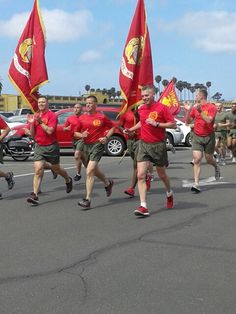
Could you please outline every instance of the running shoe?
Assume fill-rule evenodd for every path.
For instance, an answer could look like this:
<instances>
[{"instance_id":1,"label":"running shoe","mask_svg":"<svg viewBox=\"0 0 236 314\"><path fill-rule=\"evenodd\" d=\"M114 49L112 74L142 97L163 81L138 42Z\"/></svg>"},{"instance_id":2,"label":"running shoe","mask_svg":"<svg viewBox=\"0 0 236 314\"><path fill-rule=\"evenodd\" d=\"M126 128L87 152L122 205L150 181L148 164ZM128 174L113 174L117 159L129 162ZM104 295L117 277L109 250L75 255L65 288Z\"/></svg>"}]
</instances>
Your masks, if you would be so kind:
<instances>
[{"instance_id":1,"label":"running shoe","mask_svg":"<svg viewBox=\"0 0 236 314\"><path fill-rule=\"evenodd\" d=\"M143 217L149 216L149 214L148 209L142 206L139 207L139 208L134 211L134 213L136 216Z\"/></svg>"},{"instance_id":2,"label":"running shoe","mask_svg":"<svg viewBox=\"0 0 236 314\"><path fill-rule=\"evenodd\" d=\"M232 159L232 163L236 163L236 157L233 157Z\"/></svg>"},{"instance_id":3,"label":"running shoe","mask_svg":"<svg viewBox=\"0 0 236 314\"><path fill-rule=\"evenodd\" d=\"M8 189L12 189L14 187L15 183L14 176L13 172L8 172L7 175L8 176L4 179L6 180L8 185Z\"/></svg>"},{"instance_id":4,"label":"running shoe","mask_svg":"<svg viewBox=\"0 0 236 314\"><path fill-rule=\"evenodd\" d=\"M78 202L78 205L84 208L84 210L87 210L91 208L91 206L90 208L91 202L87 199L82 199L82 200Z\"/></svg>"},{"instance_id":5,"label":"running shoe","mask_svg":"<svg viewBox=\"0 0 236 314\"><path fill-rule=\"evenodd\" d=\"M106 194L108 198L112 193L112 188L114 184L114 181L113 180L109 180L109 185L105 187Z\"/></svg>"},{"instance_id":6,"label":"running shoe","mask_svg":"<svg viewBox=\"0 0 236 314\"><path fill-rule=\"evenodd\" d=\"M71 177L69 177L69 181L70 180L67 184L66 182L66 193L70 193L72 191L73 187L73 181Z\"/></svg>"},{"instance_id":7,"label":"running shoe","mask_svg":"<svg viewBox=\"0 0 236 314\"><path fill-rule=\"evenodd\" d=\"M81 175L80 174L76 174L74 177L74 181L79 181L81 179Z\"/></svg>"},{"instance_id":8,"label":"running shoe","mask_svg":"<svg viewBox=\"0 0 236 314\"><path fill-rule=\"evenodd\" d=\"M198 194L199 192L200 194L201 190L197 184L195 184L191 187L191 191L192 191Z\"/></svg>"},{"instance_id":9,"label":"running shoe","mask_svg":"<svg viewBox=\"0 0 236 314\"><path fill-rule=\"evenodd\" d=\"M221 177L220 172L220 168L218 165L215 169L215 178L216 180L220 180L220 175Z\"/></svg>"},{"instance_id":10,"label":"running shoe","mask_svg":"<svg viewBox=\"0 0 236 314\"><path fill-rule=\"evenodd\" d=\"M226 164L226 162L224 158L221 158L220 163L221 166L225 166Z\"/></svg>"},{"instance_id":11,"label":"running shoe","mask_svg":"<svg viewBox=\"0 0 236 314\"><path fill-rule=\"evenodd\" d=\"M135 192L134 188L130 187L128 188L123 192L126 194L130 196L130 197L134 197L135 193Z\"/></svg>"},{"instance_id":12,"label":"running shoe","mask_svg":"<svg viewBox=\"0 0 236 314\"><path fill-rule=\"evenodd\" d=\"M176 150L173 144L171 147L171 151L174 155L176 152Z\"/></svg>"},{"instance_id":13,"label":"running shoe","mask_svg":"<svg viewBox=\"0 0 236 314\"><path fill-rule=\"evenodd\" d=\"M175 206L174 205L173 192L172 195L168 196L167 195L166 204L167 209L171 209Z\"/></svg>"},{"instance_id":14,"label":"running shoe","mask_svg":"<svg viewBox=\"0 0 236 314\"><path fill-rule=\"evenodd\" d=\"M154 180L154 174L150 174L151 180L152 183Z\"/></svg>"},{"instance_id":15,"label":"running shoe","mask_svg":"<svg viewBox=\"0 0 236 314\"><path fill-rule=\"evenodd\" d=\"M151 187L151 177L148 173L148 175L146 175L146 183L147 191L149 191Z\"/></svg>"},{"instance_id":16,"label":"running shoe","mask_svg":"<svg viewBox=\"0 0 236 314\"><path fill-rule=\"evenodd\" d=\"M33 205L39 205L39 200L35 193L33 191L27 199L27 202Z\"/></svg>"},{"instance_id":17,"label":"running shoe","mask_svg":"<svg viewBox=\"0 0 236 314\"><path fill-rule=\"evenodd\" d=\"M0 193L0 201L3 197L2 196L2 193Z\"/></svg>"},{"instance_id":18,"label":"running shoe","mask_svg":"<svg viewBox=\"0 0 236 314\"><path fill-rule=\"evenodd\" d=\"M58 175L58 174L52 170L51 170L53 178L54 179L56 179Z\"/></svg>"}]
</instances>

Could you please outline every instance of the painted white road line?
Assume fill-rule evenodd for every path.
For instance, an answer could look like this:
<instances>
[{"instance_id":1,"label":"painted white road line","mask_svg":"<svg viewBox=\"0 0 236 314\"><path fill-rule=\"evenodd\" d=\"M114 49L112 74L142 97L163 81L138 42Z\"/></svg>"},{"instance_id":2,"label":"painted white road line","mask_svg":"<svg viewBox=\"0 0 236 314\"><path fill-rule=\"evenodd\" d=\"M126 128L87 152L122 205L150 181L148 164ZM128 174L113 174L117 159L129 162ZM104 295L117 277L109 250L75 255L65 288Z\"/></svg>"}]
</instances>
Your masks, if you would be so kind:
<instances>
[{"instance_id":1,"label":"painted white road line","mask_svg":"<svg viewBox=\"0 0 236 314\"><path fill-rule=\"evenodd\" d=\"M30 173L27 173L18 175L14 175L14 178L23 177L30 176L34 175L34 172ZM73 169L76 167L74 166L72 167L64 167L64 169L69 170L69 169ZM50 170L46 170L44 171L45 173L52 172Z\"/></svg>"},{"instance_id":2,"label":"painted white road line","mask_svg":"<svg viewBox=\"0 0 236 314\"><path fill-rule=\"evenodd\" d=\"M215 177L209 177L209 178L202 180L200 180L199 185L200 186L219 185L226 184L234 184L234 182L232 182L216 180ZM193 180L189 181L191 180L182 180L182 187L192 187L192 186L194 182ZM220 178L223 179L223 177Z\"/></svg>"}]
</instances>

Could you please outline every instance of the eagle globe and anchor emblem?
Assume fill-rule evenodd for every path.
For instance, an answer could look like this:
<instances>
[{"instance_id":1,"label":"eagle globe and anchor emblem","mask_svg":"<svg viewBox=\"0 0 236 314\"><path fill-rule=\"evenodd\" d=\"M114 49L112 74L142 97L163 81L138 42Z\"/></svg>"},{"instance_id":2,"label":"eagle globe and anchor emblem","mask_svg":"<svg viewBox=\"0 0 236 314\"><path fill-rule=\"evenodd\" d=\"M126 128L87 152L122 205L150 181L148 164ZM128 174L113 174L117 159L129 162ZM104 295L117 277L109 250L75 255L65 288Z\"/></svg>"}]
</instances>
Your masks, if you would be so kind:
<instances>
[{"instance_id":1,"label":"eagle globe and anchor emblem","mask_svg":"<svg viewBox=\"0 0 236 314\"><path fill-rule=\"evenodd\" d=\"M32 56L32 50L33 40L32 38L28 38L24 40L19 47L19 51L22 61L26 63L30 63Z\"/></svg>"},{"instance_id":2,"label":"eagle globe and anchor emblem","mask_svg":"<svg viewBox=\"0 0 236 314\"><path fill-rule=\"evenodd\" d=\"M134 74L132 67L128 67L128 64L132 66L139 65L141 64L143 55L144 47L144 37L142 36L138 36L140 37L135 37L129 40L129 41L125 48L124 54L122 58L121 69L122 74L129 79L133 80Z\"/></svg>"},{"instance_id":3,"label":"eagle globe and anchor emblem","mask_svg":"<svg viewBox=\"0 0 236 314\"><path fill-rule=\"evenodd\" d=\"M135 37L130 40L127 45L125 49L125 55L127 59L128 64L134 65L136 64L140 64L142 60L143 55L144 43L144 37L142 36L138 37Z\"/></svg>"}]
</instances>

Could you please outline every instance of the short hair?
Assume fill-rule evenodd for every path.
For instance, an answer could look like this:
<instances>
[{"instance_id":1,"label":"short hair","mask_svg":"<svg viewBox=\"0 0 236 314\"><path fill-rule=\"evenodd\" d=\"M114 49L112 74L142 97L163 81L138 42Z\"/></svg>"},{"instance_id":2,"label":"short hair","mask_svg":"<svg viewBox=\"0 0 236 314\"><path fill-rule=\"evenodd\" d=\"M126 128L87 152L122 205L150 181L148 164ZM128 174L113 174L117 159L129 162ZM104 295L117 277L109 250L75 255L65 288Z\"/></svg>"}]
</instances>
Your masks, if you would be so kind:
<instances>
[{"instance_id":1,"label":"short hair","mask_svg":"<svg viewBox=\"0 0 236 314\"><path fill-rule=\"evenodd\" d=\"M155 95L156 91L156 87L153 85L146 85L141 87L141 91L152 90Z\"/></svg>"},{"instance_id":2,"label":"short hair","mask_svg":"<svg viewBox=\"0 0 236 314\"><path fill-rule=\"evenodd\" d=\"M93 99L95 103L96 101L97 103L97 97L94 95L90 95L86 97L86 101L88 99Z\"/></svg>"},{"instance_id":3,"label":"short hair","mask_svg":"<svg viewBox=\"0 0 236 314\"><path fill-rule=\"evenodd\" d=\"M204 89L200 89L199 92L199 93L203 94L204 98L207 99L208 95L208 94L207 90L203 88Z\"/></svg>"},{"instance_id":4,"label":"short hair","mask_svg":"<svg viewBox=\"0 0 236 314\"><path fill-rule=\"evenodd\" d=\"M44 95L40 95L39 94L38 99L43 98L48 102L48 97Z\"/></svg>"}]
</instances>

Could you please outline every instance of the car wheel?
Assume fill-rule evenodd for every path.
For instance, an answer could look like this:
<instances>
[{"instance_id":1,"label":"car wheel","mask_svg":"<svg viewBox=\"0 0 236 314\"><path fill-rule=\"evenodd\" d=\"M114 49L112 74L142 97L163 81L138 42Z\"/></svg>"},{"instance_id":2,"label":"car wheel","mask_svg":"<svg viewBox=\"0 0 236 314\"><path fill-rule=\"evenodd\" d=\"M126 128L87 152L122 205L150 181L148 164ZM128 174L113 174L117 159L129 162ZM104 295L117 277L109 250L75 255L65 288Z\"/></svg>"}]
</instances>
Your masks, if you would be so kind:
<instances>
[{"instance_id":1,"label":"car wheel","mask_svg":"<svg viewBox=\"0 0 236 314\"><path fill-rule=\"evenodd\" d=\"M12 158L16 161L25 161L30 157L28 156L21 155L23 156L17 155L11 155Z\"/></svg>"},{"instance_id":2,"label":"car wheel","mask_svg":"<svg viewBox=\"0 0 236 314\"><path fill-rule=\"evenodd\" d=\"M126 146L125 142L121 137L117 136L111 136L111 137L107 142L105 145L105 151L107 155L112 156L121 156L124 152L126 148Z\"/></svg>"},{"instance_id":3,"label":"car wheel","mask_svg":"<svg viewBox=\"0 0 236 314\"><path fill-rule=\"evenodd\" d=\"M192 146L192 142L191 137L189 132L186 136L185 140L185 144L187 147L191 147Z\"/></svg>"},{"instance_id":4,"label":"car wheel","mask_svg":"<svg viewBox=\"0 0 236 314\"><path fill-rule=\"evenodd\" d=\"M170 146L174 146L174 143L172 135L171 136L168 132L166 135L166 142L167 148L170 148Z\"/></svg>"}]
</instances>

